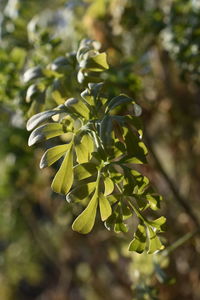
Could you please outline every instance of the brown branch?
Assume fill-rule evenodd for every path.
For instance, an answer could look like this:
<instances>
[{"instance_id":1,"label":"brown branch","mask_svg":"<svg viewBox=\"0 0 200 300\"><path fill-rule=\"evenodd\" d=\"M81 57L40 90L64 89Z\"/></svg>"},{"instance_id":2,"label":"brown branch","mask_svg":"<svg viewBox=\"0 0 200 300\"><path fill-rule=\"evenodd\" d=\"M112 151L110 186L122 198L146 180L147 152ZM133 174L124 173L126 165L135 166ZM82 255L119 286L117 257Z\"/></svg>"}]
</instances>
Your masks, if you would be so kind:
<instances>
[{"instance_id":1,"label":"brown branch","mask_svg":"<svg viewBox=\"0 0 200 300\"><path fill-rule=\"evenodd\" d=\"M187 202L188 202L179 192L173 181L169 176L164 168L155 151L152 145L150 137L149 137L147 132L145 132L145 137L147 144L149 150L153 158L157 168L160 173L165 180L172 192L174 196L177 203L184 209L186 213L197 227L199 228L200 227L200 223L198 218L195 214L190 206L189 206Z\"/></svg>"}]
</instances>

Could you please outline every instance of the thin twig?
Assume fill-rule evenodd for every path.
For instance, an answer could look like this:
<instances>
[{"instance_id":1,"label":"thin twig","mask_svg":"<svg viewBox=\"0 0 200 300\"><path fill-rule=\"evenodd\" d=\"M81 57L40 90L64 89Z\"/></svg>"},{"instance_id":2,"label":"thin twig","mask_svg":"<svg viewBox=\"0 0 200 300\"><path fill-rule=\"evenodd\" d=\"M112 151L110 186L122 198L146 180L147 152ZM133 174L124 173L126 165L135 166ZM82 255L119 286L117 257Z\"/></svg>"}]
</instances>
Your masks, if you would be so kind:
<instances>
[{"instance_id":1,"label":"thin twig","mask_svg":"<svg viewBox=\"0 0 200 300\"><path fill-rule=\"evenodd\" d=\"M159 254L163 256L167 256L168 255L179 247L181 246L189 240L195 236L195 235L200 233L200 228L199 228L195 230L186 234L178 239L178 240L173 243L168 247L164 250L159 253Z\"/></svg>"}]
</instances>

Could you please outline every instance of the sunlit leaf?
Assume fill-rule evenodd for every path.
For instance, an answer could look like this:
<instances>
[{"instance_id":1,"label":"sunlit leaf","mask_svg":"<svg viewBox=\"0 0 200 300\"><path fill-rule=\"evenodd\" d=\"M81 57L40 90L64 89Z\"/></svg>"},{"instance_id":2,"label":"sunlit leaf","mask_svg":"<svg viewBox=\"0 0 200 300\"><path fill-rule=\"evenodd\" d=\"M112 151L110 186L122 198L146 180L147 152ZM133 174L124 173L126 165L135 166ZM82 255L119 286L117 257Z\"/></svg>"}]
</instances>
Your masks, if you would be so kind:
<instances>
[{"instance_id":1,"label":"sunlit leaf","mask_svg":"<svg viewBox=\"0 0 200 300\"><path fill-rule=\"evenodd\" d=\"M93 228L96 216L98 201L98 187L88 205L85 209L75 220L72 225L72 229L80 233L85 234L89 233L92 229Z\"/></svg>"},{"instance_id":2,"label":"sunlit leaf","mask_svg":"<svg viewBox=\"0 0 200 300\"><path fill-rule=\"evenodd\" d=\"M40 141L46 139L46 140L60 135L64 133L63 129L63 125L58 123L48 123L46 124L41 126L35 129L31 134L28 141L28 145L31 146Z\"/></svg>"},{"instance_id":3,"label":"sunlit leaf","mask_svg":"<svg viewBox=\"0 0 200 300\"><path fill-rule=\"evenodd\" d=\"M96 185L97 185L96 182L89 182L91 183L83 184L78 186L73 189L67 194L66 199L69 202L77 202L85 200L95 189Z\"/></svg>"},{"instance_id":4,"label":"sunlit leaf","mask_svg":"<svg viewBox=\"0 0 200 300\"><path fill-rule=\"evenodd\" d=\"M159 238L156 234L156 233L153 229L148 226L149 235L149 239L148 252L146 253L151 254L152 254L160 250L164 249L164 245L161 242Z\"/></svg>"},{"instance_id":5,"label":"sunlit leaf","mask_svg":"<svg viewBox=\"0 0 200 300\"><path fill-rule=\"evenodd\" d=\"M28 131L30 131L32 130L40 124L43 123L43 122L48 120L53 116L62 112L64 111L60 110L47 110L49 111L45 111L37 114L33 116L28 120L27 125L27 127L26 125Z\"/></svg>"},{"instance_id":6,"label":"sunlit leaf","mask_svg":"<svg viewBox=\"0 0 200 300\"><path fill-rule=\"evenodd\" d=\"M80 164L75 166L74 169L75 178L78 180L82 180L92 176L96 174L97 174L97 166L95 164L91 163L83 163L85 164Z\"/></svg>"},{"instance_id":7,"label":"sunlit leaf","mask_svg":"<svg viewBox=\"0 0 200 300\"><path fill-rule=\"evenodd\" d=\"M34 67L29 69L24 73L23 78L24 82L26 83L34 79L39 78L43 76L42 69L41 67L37 66L38 67Z\"/></svg>"},{"instance_id":8,"label":"sunlit leaf","mask_svg":"<svg viewBox=\"0 0 200 300\"><path fill-rule=\"evenodd\" d=\"M68 98L64 104L69 110L87 119L89 118L89 110L87 106L79 99L75 98L69 98L69 100Z\"/></svg>"},{"instance_id":9,"label":"sunlit leaf","mask_svg":"<svg viewBox=\"0 0 200 300\"><path fill-rule=\"evenodd\" d=\"M154 227L159 231L161 232L166 230L166 218L163 216L153 221L148 221L149 224Z\"/></svg>"},{"instance_id":10,"label":"sunlit leaf","mask_svg":"<svg viewBox=\"0 0 200 300\"><path fill-rule=\"evenodd\" d=\"M128 232L128 229L127 224L126 224L122 222L117 222L114 226L114 230L116 233L123 232L124 233Z\"/></svg>"},{"instance_id":11,"label":"sunlit leaf","mask_svg":"<svg viewBox=\"0 0 200 300\"><path fill-rule=\"evenodd\" d=\"M54 178L51 186L54 192L65 194L67 194L69 191L73 183L74 178L73 171L73 153L72 149L73 148L69 149L65 155L64 159L59 169Z\"/></svg>"},{"instance_id":12,"label":"sunlit leaf","mask_svg":"<svg viewBox=\"0 0 200 300\"><path fill-rule=\"evenodd\" d=\"M88 104L93 106L94 104L94 99L93 94L92 96L89 90L90 89L87 89L85 90L81 93L81 96Z\"/></svg>"},{"instance_id":13,"label":"sunlit leaf","mask_svg":"<svg viewBox=\"0 0 200 300\"><path fill-rule=\"evenodd\" d=\"M79 144L76 144L75 149L77 157L77 162L81 164L81 163L85 163L89 161L91 158L91 153L92 153L94 148L94 144L92 138L87 134L85 134L82 138Z\"/></svg>"},{"instance_id":14,"label":"sunlit leaf","mask_svg":"<svg viewBox=\"0 0 200 300\"><path fill-rule=\"evenodd\" d=\"M152 210L156 210L160 208L160 202L162 199L163 198L159 195L157 195L147 194L146 197L147 201L148 201L150 206Z\"/></svg>"},{"instance_id":15,"label":"sunlit leaf","mask_svg":"<svg viewBox=\"0 0 200 300\"><path fill-rule=\"evenodd\" d=\"M104 180L104 188L105 186L104 195L106 196L112 193L114 189L114 184L112 180L108 177L107 176Z\"/></svg>"},{"instance_id":16,"label":"sunlit leaf","mask_svg":"<svg viewBox=\"0 0 200 300\"><path fill-rule=\"evenodd\" d=\"M70 146L70 144L63 144L65 145L61 145L53 147L47 150L43 155L40 162L40 168L44 168L49 166L51 165L62 157L66 152Z\"/></svg>"},{"instance_id":17,"label":"sunlit leaf","mask_svg":"<svg viewBox=\"0 0 200 300\"><path fill-rule=\"evenodd\" d=\"M84 65L82 67L90 71L96 72L100 72L109 68L106 58L106 53L102 53L92 56L90 56L85 62L84 60Z\"/></svg>"},{"instance_id":18,"label":"sunlit leaf","mask_svg":"<svg viewBox=\"0 0 200 300\"><path fill-rule=\"evenodd\" d=\"M138 225L138 228L135 234L134 233L134 238L131 242L129 246L129 251L134 251L138 253L140 253L144 252L146 245L146 238L147 238L146 234L146 230L144 226L142 225Z\"/></svg>"},{"instance_id":19,"label":"sunlit leaf","mask_svg":"<svg viewBox=\"0 0 200 300\"><path fill-rule=\"evenodd\" d=\"M99 199L99 204L100 210L101 220L104 221L111 215L112 211L110 204L107 198L101 193L100 192Z\"/></svg>"},{"instance_id":20,"label":"sunlit leaf","mask_svg":"<svg viewBox=\"0 0 200 300\"><path fill-rule=\"evenodd\" d=\"M43 103L45 99L45 94L43 90L37 85L36 84L32 84L32 86L31 84L27 90L26 97L26 102L28 103L34 100L39 101L37 102Z\"/></svg>"}]
</instances>

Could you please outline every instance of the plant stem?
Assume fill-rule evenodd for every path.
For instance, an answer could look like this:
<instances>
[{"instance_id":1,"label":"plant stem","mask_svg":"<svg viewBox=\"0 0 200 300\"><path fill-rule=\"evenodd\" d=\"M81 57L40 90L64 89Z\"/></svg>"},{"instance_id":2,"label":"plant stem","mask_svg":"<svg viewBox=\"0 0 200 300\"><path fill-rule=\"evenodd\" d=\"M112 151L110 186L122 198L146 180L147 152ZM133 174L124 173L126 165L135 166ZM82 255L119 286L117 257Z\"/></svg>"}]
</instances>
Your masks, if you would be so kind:
<instances>
[{"instance_id":1,"label":"plant stem","mask_svg":"<svg viewBox=\"0 0 200 300\"><path fill-rule=\"evenodd\" d=\"M167 256L168 255L179 247L181 246L189 240L195 236L195 235L200 233L200 228L199 228L195 230L186 234L180 238L175 242L163 251L159 253L159 254L163 256Z\"/></svg>"},{"instance_id":2,"label":"plant stem","mask_svg":"<svg viewBox=\"0 0 200 300\"><path fill-rule=\"evenodd\" d=\"M150 137L149 137L147 132L145 132L145 137L148 145L148 149L149 149L155 162L159 172L160 172L170 188L174 196L176 201L185 211L188 216L190 216L191 219L195 225L199 228L200 228L200 223L197 216L195 214L191 208L188 204L188 201L190 204L190 201L185 199L179 192L177 188L174 184L172 180L167 173L153 148Z\"/></svg>"}]
</instances>

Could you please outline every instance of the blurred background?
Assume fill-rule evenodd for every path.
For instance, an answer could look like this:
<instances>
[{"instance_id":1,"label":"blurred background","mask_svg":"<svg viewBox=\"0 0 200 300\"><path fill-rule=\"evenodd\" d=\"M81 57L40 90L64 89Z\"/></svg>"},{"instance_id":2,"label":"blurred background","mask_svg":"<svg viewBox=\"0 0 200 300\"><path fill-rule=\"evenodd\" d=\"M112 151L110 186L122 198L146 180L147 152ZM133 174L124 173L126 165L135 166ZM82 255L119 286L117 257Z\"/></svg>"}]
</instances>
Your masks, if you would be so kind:
<instances>
[{"instance_id":1,"label":"blurred background","mask_svg":"<svg viewBox=\"0 0 200 300\"><path fill-rule=\"evenodd\" d=\"M196 300L200 299L200 238L198 234L200 226L199 196L200 192L200 24L200 2L196 0L68 0L0 0L0 206L0 299L5 300L92 300L109 299L121 300L125 299L146 300ZM26 95L27 86L22 79L24 71L28 68L38 65L46 66L60 56L76 50L81 39L87 37L100 41L103 50L107 52L111 70L104 74L109 95L116 95L123 92L134 98L143 108L142 120L145 128L145 141L149 149L149 165L143 168L143 173L149 177L155 187L164 197L162 208L157 214L167 216L167 231L164 235L164 242L168 250L167 255L141 255L127 252L128 240L125 236L107 231L102 224L97 222L91 234L83 236L72 231L71 224L76 214L76 209L66 202L65 198L52 192L50 186L54 168L39 170L39 162L44 150L43 146L27 147L28 134L24 126L29 116L42 109L52 101L50 89L37 102ZM71 74L66 72L64 87L70 96ZM50 100L44 105L44 97Z\"/></svg>"}]
</instances>

